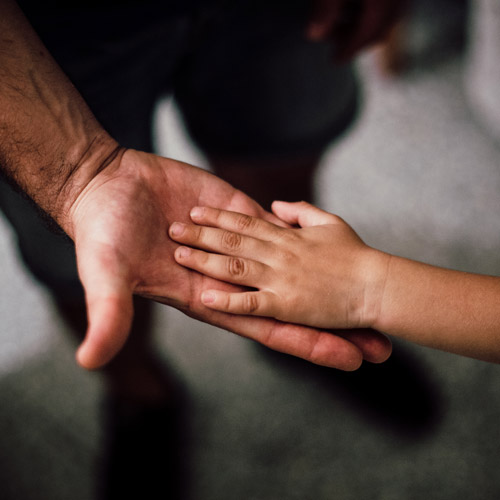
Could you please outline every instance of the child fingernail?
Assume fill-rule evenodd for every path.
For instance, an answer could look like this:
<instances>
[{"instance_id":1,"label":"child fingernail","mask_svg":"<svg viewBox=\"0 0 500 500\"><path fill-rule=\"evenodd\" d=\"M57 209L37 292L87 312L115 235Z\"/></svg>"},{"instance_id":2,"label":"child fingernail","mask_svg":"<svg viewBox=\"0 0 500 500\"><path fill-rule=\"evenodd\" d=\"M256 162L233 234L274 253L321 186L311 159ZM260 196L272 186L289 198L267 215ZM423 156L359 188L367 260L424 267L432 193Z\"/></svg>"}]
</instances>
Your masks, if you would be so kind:
<instances>
[{"instance_id":1,"label":"child fingernail","mask_svg":"<svg viewBox=\"0 0 500 500\"><path fill-rule=\"evenodd\" d=\"M185 229L185 225L181 223L176 223L178 222L171 224L170 232L172 236L179 236L183 233Z\"/></svg>"},{"instance_id":2,"label":"child fingernail","mask_svg":"<svg viewBox=\"0 0 500 500\"><path fill-rule=\"evenodd\" d=\"M185 247L179 247L176 252L178 257L182 259L187 257L190 255L191 251L189 248Z\"/></svg>"},{"instance_id":3,"label":"child fingernail","mask_svg":"<svg viewBox=\"0 0 500 500\"><path fill-rule=\"evenodd\" d=\"M204 209L200 207L195 207L191 210L190 215L193 219L202 217L203 213L204 213Z\"/></svg>"},{"instance_id":4,"label":"child fingernail","mask_svg":"<svg viewBox=\"0 0 500 500\"><path fill-rule=\"evenodd\" d=\"M209 292L203 292L201 298L202 302L205 304L210 304L214 302L215 300L215 295L213 292L207 291Z\"/></svg>"}]
</instances>

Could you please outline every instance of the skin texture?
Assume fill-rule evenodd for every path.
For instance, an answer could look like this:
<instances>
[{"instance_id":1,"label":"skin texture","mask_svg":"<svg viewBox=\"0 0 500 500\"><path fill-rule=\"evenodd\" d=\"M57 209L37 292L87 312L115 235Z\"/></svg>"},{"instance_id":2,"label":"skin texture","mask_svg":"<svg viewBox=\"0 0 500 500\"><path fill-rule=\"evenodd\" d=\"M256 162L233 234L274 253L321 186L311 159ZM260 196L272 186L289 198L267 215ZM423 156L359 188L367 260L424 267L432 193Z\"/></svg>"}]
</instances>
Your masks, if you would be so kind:
<instances>
[{"instance_id":1,"label":"skin texture","mask_svg":"<svg viewBox=\"0 0 500 500\"><path fill-rule=\"evenodd\" d=\"M378 362L384 360L390 351L390 345L383 335L367 330L356 331L346 340L343 336L296 325L289 325L269 319L231 315L208 308L200 300L202 293L207 289L235 290L233 286L188 270L174 261L173 255L177 245L168 237L168 228L174 220L189 222L189 210L193 205L216 204L221 208L239 211L279 223L278 219L265 211L248 197L220 179L204 171L182 163L128 149L94 178L82 192L70 210L79 271L86 293L90 324L86 339L78 354L79 363L89 368L100 366L112 358L126 340L132 315L132 294L138 294L178 308L190 315L260 342L272 348L304 358L316 363L348 370L357 368L363 358Z\"/></svg>"},{"instance_id":2,"label":"skin texture","mask_svg":"<svg viewBox=\"0 0 500 500\"><path fill-rule=\"evenodd\" d=\"M283 228L271 223L243 215L207 208L196 208L191 213L191 219L201 225L173 225L170 230L171 237L181 242L218 253L212 254L184 247L176 251L176 260L184 265L218 279L258 289L242 293L233 293L209 291L203 294L202 301L213 308L231 313L260 315L322 328L369 328L378 314L379 302L372 302L372 297L377 297L375 290L383 290L388 259L387 255L368 248L351 228L339 218L305 203L275 203L272 208L283 220L300 228Z\"/></svg>"},{"instance_id":3,"label":"skin texture","mask_svg":"<svg viewBox=\"0 0 500 500\"><path fill-rule=\"evenodd\" d=\"M491 362L500 362L500 278L461 272L436 267L390 255L368 247L343 220L304 202L296 203L275 202L272 207L274 213L288 223L299 227L285 228L247 216L199 206L190 213L193 224L171 225L170 234L174 240L197 248L181 247L175 253L176 260L185 266L216 278L256 289L240 293L212 290L203 293L202 300L208 307L236 314L257 314L324 328L372 328L423 345Z\"/></svg>"},{"instance_id":4,"label":"skin texture","mask_svg":"<svg viewBox=\"0 0 500 500\"><path fill-rule=\"evenodd\" d=\"M368 330L333 333L256 317L241 317L215 311L203 305L200 300L201 293L208 288L234 289L232 285L202 276L177 264L172 256L177 246L168 236L168 226L175 220L188 222L190 209L196 205L209 205L279 222L250 198L220 179L202 170L176 161L122 148L99 124L77 90L63 73L36 35L14 1L0 0L0 166L3 173L27 195L75 241L79 274L85 290L89 323L86 338L78 353L78 362L89 370L103 366L115 356L127 339L133 315L132 296L136 294L179 308L189 315L253 339L275 349L324 365L347 370L356 369L364 359L376 362L384 361L391 352L390 342L381 334Z\"/></svg>"}]
</instances>

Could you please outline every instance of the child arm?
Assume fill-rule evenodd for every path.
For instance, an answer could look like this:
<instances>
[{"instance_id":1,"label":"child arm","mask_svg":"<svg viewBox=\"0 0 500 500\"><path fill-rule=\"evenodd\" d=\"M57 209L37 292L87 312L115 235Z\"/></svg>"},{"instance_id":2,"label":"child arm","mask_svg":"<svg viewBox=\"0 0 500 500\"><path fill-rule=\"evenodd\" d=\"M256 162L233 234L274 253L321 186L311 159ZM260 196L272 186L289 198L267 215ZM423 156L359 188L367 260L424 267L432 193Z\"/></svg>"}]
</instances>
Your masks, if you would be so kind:
<instances>
[{"instance_id":1,"label":"child arm","mask_svg":"<svg viewBox=\"0 0 500 500\"><path fill-rule=\"evenodd\" d=\"M180 247L174 255L178 263L213 277L256 289L240 293L205 291L201 299L208 307L237 314L269 316L279 319L324 328L372 328L426 346L489 361L500 362L500 278L460 272L436 267L390 255L368 247L342 219L305 203L289 203L275 202L272 209L281 219L300 228L285 229L261 220L233 213L206 208L193 210L191 219L198 225L186 225L181 235L173 237L177 241L197 248Z\"/></svg>"}]
</instances>

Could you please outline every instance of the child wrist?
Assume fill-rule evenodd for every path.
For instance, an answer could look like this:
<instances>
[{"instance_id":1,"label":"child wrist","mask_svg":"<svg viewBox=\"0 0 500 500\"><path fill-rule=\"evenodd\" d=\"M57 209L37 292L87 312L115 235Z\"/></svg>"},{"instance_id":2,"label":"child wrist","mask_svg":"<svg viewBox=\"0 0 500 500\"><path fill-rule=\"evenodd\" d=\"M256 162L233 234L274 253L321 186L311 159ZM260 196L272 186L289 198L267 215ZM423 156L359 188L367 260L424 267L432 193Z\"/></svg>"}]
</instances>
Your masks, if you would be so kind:
<instances>
[{"instance_id":1,"label":"child wrist","mask_svg":"<svg viewBox=\"0 0 500 500\"><path fill-rule=\"evenodd\" d=\"M360 313L361 322L363 327L376 329L381 319L383 302L392 256L384 252L372 248L368 248L360 271L362 275L363 285L363 292L362 309Z\"/></svg>"}]
</instances>

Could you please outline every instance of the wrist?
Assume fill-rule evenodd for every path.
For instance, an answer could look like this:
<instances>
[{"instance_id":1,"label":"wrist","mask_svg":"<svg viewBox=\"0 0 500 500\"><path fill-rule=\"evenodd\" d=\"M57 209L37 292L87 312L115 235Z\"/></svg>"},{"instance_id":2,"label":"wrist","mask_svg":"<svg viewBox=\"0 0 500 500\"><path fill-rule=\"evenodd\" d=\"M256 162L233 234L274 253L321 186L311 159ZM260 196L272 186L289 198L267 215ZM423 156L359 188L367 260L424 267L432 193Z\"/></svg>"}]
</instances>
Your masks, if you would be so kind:
<instances>
[{"instance_id":1,"label":"wrist","mask_svg":"<svg viewBox=\"0 0 500 500\"><path fill-rule=\"evenodd\" d=\"M360 288L360 300L357 301L359 305L358 309L359 325L365 328L371 328L376 330L381 321L382 309L387 282L393 256L384 252L368 247L367 247L362 258L357 272L362 284Z\"/></svg>"},{"instance_id":2,"label":"wrist","mask_svg":"<svg viewBox=\"0 0 500 500\"><path fill-rule=\"evenodd\" d=\"M53 217L63 230L72 238L75 236L71 214L72 210L81 194L97 175L112 164L119 161L125 149L103 130L96 132L94 136L76 147L70 155L71 159L71 167L57 191L56 200L49 214Z\"/></svg>"},{"instance_id":3,"label":"wrist","mask_svg":"<svg viewBox=\"0 0 500 500\"><path fill-rule=\"evenodd\" d=\"M118 144L104 131L75 87L64 74L34 31L20 9L14 1L0 2L0 84L0 167L7 178L29 197L47 214L51 217L71 236L71 229L68 217L69 208L90 179L120 151Z\"/></svg>"}]
</instances>

